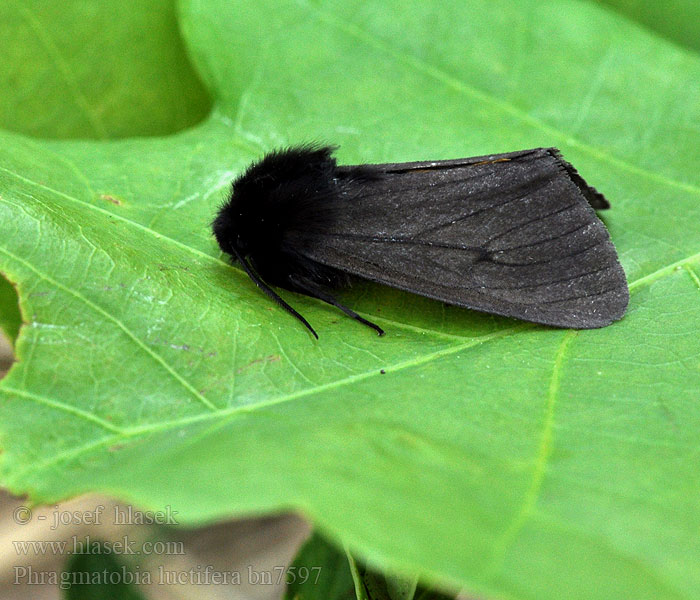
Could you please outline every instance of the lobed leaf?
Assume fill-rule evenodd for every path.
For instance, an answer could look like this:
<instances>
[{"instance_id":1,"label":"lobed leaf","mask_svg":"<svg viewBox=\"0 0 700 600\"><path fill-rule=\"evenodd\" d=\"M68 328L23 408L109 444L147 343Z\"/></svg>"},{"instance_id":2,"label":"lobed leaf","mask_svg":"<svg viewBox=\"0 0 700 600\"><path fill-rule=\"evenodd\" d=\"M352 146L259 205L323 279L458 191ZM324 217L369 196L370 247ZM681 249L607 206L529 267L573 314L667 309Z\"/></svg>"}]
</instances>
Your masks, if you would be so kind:
<instances>
[{"instance_id":1,"label":"lobed leaf","mask_svg":"<svg viewBox=\"0 0 700 600\"><path fill-rule=\"evenodd\" d=\"M303 0L243 2L188 0L180 4L180 23L191 56L216 102L204 123L168 137L94 141L49 141L0 131L0 271L18 287L23 324L15 348L18 361L0 386L0 476L3 484L42 503L90 491L108 492L151 508L173 505L183 521L200 522L226 515L297 509L375 566L466 589L479 596L512 599L695 598L700 587L700 486L698 397L700 312L700 175L700 59L604 8L585 2L428 1L417 4ZM312 139L339 143L341 163L449 158L555 145L614 205L604 217L630 281L632 300L626 318L605 329L581 332L557 330L481 315L372 285L357 287L344 300L388 330L384 339L312 299L284 294L320 331L319 342L260 293L241 271L222 259L207 227L231 180L251 159L276 146ZM87 70L100 55L84 55Z\"/></svg>"}]
</instances>

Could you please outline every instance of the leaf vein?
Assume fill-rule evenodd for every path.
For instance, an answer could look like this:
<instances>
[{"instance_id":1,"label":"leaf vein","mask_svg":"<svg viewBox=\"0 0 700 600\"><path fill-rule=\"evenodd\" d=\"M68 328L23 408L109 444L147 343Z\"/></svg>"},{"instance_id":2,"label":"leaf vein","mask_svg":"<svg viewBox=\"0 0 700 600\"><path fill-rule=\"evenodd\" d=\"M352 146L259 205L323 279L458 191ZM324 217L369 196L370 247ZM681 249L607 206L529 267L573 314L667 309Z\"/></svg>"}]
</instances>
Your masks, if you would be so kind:
<instances>
[{"instance_id":1,"label":"leaf vein","mask_svg":"<svg viewBox=\"0 0 700 600\"><path fill-rule=\"evenodd\" d=\"M533 514L540 494L552 448L552 443L555 409L560 387L562 371L568 349L571 342L579 332L575 330L569 330L564 335L555 356L553 367L546 398L545 415L539 446L531 479L519 509L509 524L494 545L493 557L491 563L491 575L497 575L502 568L506 553Z\"/></svg>"},{"instance_id":2,"label":"leaf vein","mask_svg":"<svg viewBox=\"0 0 700 600\"><path fill-rule=\"evenodd\" d=\"M687 262L683 264L684 269L687 271L697 288L700 289L700 279L693 269L691 268Z\"/></svg>"},{"instance_id":3,"label":"leaf vein","mask_svg":"<svg viewBox=\"0 0 700 600\"><path fill-rule=\"evenodd\" d=\"M60 51L44 27L30 10L15 1L16 8L25 18L63 78L77 106L83 113L97 135L103 139L108 137L107 129L80 89Z\"/></svg>"},{"instance_id":4,"label":"leaf vein","mask_svg":"<svg viewBox=\"0 0 700 600\"><path fill-rule=\"evenodd\" d=\"M612 156L604 150L584 142L531 115L512 103L498 99L490 93L481 90L453 76L441 69L415 56L408 55L385 42L373 33L367 31L356 25L341 20L329 13L312 6L305 0L296 0L297 4L308 12L314 14L322 21L378 50L391 56L399 62L442 83L463 94L489 104L503 112L545 133L561 140L566 144L599 160L631 173L642 176L662 184L700 195L700 187L673 179L658 172L648 170Z\"/></svg>"},{"instance_id":5,"label":"leaf vein","mask_svg":"<svg viewBox=\"0 0 700 600\"><path fill-rule=\"evenodd\" d=\"M95 414L57 400L53 400L26 390L22 390L15 388L3 383L2 387L2 391L19 396L73 415L96 424L107 430L117 433L124 433L123 429L95 415Z\"/></svg>"},{"instance_id":6,"label":"leaf vein","mask_svg":"<svg viewBox=\"0 0 700 600\"><path fill-rule=\"evenodd\" d=\"M329 390L373 377L381 377L378 369L374 368L363 373L353 375L331 382L284 395L270 400L222 409L206 413L124 429L122 433L96 442L91 442L79 448L73 453L62 453L40 463L34 463L16 474L16 477L22 477L30 473L38 472L59 462L65 458L72 458L99 445L150 434L174 428L215 419L223 425L225 420L232 420L240 414L250 413L267 407L292 401L307 396ZM529 322L511 328L476 338L471 339L467 342L439 350L426 355L401 362L391 366L392 372L427 363L439 357L451 355L499 338L504 338L514 333L532 327Z\"/></svg>"},{"instance_id":7,"label":"leaf vein","mask_svg":"<svg viewBox=\"0 0 700 600\"><path fill-rule=\"evenodd\" d=\"M0 251L13 260L21 264L40 278L75 298L93 310L114 323L121 330L138 346L149 356L159 364L177 381L201 403L212 411L218 408L197 391L158 354L151 349L141 340L121 321L77 291L73 290L39 270L27 261L0 246Z\"/></svg>"}]
</instances>

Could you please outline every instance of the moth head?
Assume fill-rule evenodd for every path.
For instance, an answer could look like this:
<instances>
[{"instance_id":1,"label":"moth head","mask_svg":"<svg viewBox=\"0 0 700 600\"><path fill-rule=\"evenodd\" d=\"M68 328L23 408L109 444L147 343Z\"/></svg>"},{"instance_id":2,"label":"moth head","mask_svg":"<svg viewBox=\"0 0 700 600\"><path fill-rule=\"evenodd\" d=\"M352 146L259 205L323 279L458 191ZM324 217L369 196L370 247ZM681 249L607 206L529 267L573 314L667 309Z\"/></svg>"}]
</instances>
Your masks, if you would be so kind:
<instances>
[{"instance_id":1,"label":"moth head","mask_svg":"<svg viewBox=\"0 0 700 600\"><path fill-rule=\"evenodd\" d=\"M270 153L252 165L233 182L229 199L220 209L212 225L213 232L222 250L230 254L245 257L249 256L258 263L273 259L281 247L285 232L295 227L308 211L308 206L315 198L328 196L336 164L331 155L333 149L329 147L302 146Z\"/></svg>"}]
</instances>

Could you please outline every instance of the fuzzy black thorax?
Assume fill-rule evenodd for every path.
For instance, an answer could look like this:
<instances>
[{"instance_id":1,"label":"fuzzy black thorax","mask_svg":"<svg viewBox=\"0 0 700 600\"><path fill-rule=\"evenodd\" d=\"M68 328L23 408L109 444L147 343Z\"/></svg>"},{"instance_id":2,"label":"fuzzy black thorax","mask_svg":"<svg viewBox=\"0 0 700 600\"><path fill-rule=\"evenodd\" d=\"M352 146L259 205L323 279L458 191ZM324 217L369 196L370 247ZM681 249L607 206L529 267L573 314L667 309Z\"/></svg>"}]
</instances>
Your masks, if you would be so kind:
<instances>
[{"instance_id":1,"label":"fuzzy black thorax","mask_svg":"<svg viewBox=\"0 0 700 600\"><path fill-rule=\"evenodd\" d=\"M347 273L311 259L307 255L322 238L324 232L332 229L338 213L352 196L352 183L363 177L363 168L339 170L332 154L334 148L326 146L302 146L273 152L253 164L233 182L230 198L220 209L212 225L215 237L222 250L238 260L258 286L283 307L296 316L316 335L310 325L268 286L272 285L313 296L337 306L358 320L366 321L338 303L328 291L348 284L350 279ZM376 325L366 322L379 332L384 333Z\"/></svg>"},{"instance_id":2,"label":"fuzzy black thorax","mask_svg":"<svg viewBox=\"0 0 700 600\"><path fill-rule=\"evenodd\" d=\"M313 242L313 236L308 234L330 225L338 208L341 184L336 177L336 161L331 155L332 148L301 147L290 150L273 152L251 166L233 183L230 199L221 207L213 225L214 234L222 250L239 259L247 259L263 280L288 289L297 289L299 277L310 278L322 285L333 285L341 273L304 258L299 251L305 246Z\"/></svg>"}]
</instances>

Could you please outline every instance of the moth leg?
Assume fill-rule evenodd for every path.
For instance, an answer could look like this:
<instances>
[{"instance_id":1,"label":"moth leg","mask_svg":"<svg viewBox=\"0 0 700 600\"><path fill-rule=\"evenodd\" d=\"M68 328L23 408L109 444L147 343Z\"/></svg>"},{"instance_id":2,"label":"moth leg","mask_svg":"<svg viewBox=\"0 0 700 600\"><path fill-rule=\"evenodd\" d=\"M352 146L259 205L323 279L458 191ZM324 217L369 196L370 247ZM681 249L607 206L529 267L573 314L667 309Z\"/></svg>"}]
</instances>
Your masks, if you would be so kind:
<instances>
[{"instance_id":1,"label":"moth leg","mask_svg":"<svg viewBox=\"0 0 700 600\"><path fill-rule=\"evenodd\" d=\"M327 293L314 283L305 278L293 277L289 278L299 290L308 295L314 297L340 309L348 316L369 327L375 330L379 336L383 336L385 332L377 325L359 315L349 308L339 303L334 297Z\"/></svg>"},{"instance_id":2,"label":"moth leg","mask_svg":"<svg viewBox=\"0 0 700 600\"><path fill-rule=\"evenodd\" d=\"M254 270L247 262L241 254L234 249L235 254L247 274L260 289L280 306L290 314L299 320L314 336L317 340L319 338L318 334L304 317L284 300L261 279Z\"/></svg>"}]
</instances>

